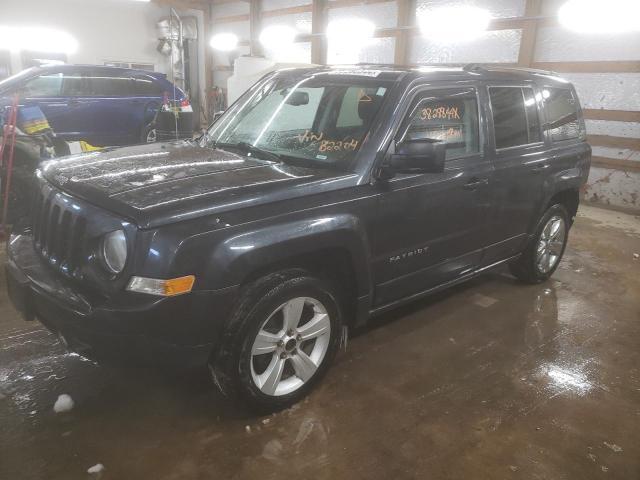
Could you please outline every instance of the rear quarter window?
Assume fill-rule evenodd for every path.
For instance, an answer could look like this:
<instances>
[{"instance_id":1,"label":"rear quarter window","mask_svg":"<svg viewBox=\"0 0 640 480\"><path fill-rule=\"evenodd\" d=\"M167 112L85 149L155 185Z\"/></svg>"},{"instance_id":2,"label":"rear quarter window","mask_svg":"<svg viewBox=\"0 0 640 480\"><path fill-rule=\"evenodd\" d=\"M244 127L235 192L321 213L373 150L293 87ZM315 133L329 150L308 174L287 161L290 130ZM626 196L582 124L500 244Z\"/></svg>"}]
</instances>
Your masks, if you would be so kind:
<instances>
[{"instance_id":1,"label":"rear quarter window","mask_svg":"<svg viewBox=\"0 0 640 480\"><path fill-rule=\"evenodd\" d=\"M148 77L139 77L135 79L135 91L136 95L145 96L150 96L159 97L163 96L164 91L154 80Z\"/></svg>"},{"instance_id":2,"label":"rear quarter window","mask_svg":"<svg viewBox=\"0 0 640 480\"><path fill-rule=\"evenodd\" d=\"M111 75L107 73L97 72L93 74L91 79L92 89L92 93L94 96L117 97L123 97L133 95L133 82L132 78L126 75L119 75L115 74Z\"/></svg>"},{"instance_id":3,"label":"rear quarter window","mask_svg":"<svg viewBox=\"0 0 640 480\"><path fill-rule=\"evenodd\" d=\"M556 88L546 87L542 89L542 94L545 110L546 118L545 129L553 141L560 141L583 137L583 131L578 116L578 103L576 98L571 90L564 88Z\"/></svg>"}]
</instances>

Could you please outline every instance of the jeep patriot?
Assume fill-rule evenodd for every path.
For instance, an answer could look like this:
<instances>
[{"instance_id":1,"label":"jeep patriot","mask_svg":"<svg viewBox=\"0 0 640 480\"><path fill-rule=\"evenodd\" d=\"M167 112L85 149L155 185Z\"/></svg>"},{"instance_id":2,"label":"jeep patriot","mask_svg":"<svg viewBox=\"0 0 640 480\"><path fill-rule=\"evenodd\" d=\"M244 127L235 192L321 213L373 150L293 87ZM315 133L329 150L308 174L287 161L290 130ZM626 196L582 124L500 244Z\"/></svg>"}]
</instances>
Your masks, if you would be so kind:
<instances>
[{"instance_id":1,"label":"jeep patriot","mask_svg":"<svg viewBox=\"0 0 640 480\"><path fill-rule=\"evenodd\" d=\"M136 146L82 154L47 162L36 172L31 216L15 227L8 244L7 272L10 298L27 320L37 318L71 349L101 361L142 362L166 366L209 366L215 384L224 392L266 411L281 408L300 400L326 372L348 329L363 324L372 316L468 279L503 264L523 283L547 281L560 262L579 203L579 190L587 178L592 156L574 86L550 72L471 65L461 68L362 65L290 69L271 73L256 83L197 140Z\"/></svg>"}]
</instances>

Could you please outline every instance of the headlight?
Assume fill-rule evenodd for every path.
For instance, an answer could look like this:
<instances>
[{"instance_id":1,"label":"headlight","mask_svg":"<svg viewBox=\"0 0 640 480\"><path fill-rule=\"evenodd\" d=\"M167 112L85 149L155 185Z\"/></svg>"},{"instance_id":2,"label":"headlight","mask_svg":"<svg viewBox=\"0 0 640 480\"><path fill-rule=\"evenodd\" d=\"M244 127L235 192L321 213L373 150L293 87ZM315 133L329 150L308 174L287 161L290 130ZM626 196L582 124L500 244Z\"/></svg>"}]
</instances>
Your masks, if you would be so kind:
<instances>
[{"instance_id":1,"label":"headlight","mask_svg":"<svg viewBox=\"0 0 640 480\"><path fill-rule=\"evenodd\" d=\"M127 257L127 245L125 233L121 230L116 230L105 235L102 241L102 259L107 269L114 274L119 274L124 268Z\"/></svg>"}]
</instances>

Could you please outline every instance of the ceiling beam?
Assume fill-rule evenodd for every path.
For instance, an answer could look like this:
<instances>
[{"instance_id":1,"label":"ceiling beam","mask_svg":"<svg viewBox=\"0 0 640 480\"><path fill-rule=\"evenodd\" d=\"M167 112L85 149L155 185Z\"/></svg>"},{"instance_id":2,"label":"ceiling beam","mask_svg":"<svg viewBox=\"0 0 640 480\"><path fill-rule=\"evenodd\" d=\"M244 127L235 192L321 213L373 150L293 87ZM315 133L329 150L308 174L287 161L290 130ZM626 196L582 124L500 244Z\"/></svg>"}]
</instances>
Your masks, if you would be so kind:
<instances>
[{"instance_id":1,"label":"ceiling beam","mask_svg":"<svg viewBox=\"0 0 640 480\"><path fill-rule=\"evenodd\" d=\"M605 135L588 135L587 138L588 143L592 145L617 149L625 149L637 151L640 151L640 138L621 137Z\"/></svg>"},{"instance_id":2,"label":"ceiling beam","mask_svg":"<svg viewBox=\"0 0 640 480\"><path fill-rule=\"evenodd\" d=\"M609 110L605 109L583 109L584 119L628 122L640 122L640 111Z\"/></svg>"},{"instance_id":3,"label":"ceiling beam","mask_svg":"<svg viewBox=\"0 0 640 480\"><path fill-rule=\"evenodd\" d=\"M311 62L315 64L327 64L327 46L326 31L328 19L328 11L327 0L312 0L312 26L311 49Z\"/></svg>"},{"instance_id":4,"label":"ceiling beam","mask_svg":"<svg viewBox=\"0 0 640 480\"><path fill-rule=\"evenodd\" d=\"M593 156L591 160L591 166L596 167L617 170L628 172L630 171L635 172L640 172L640 162L628 159L617 159L605 157L597 156Z\"/></svg>"},{"instance_id":5,"label":"ceiling beam","mask_svg":"<svg viewBox=\"0 0 640 480\"><path fill-rule=\"evenodd\" d=\"M173 7L179 10L188 9L193 9L200 10L208 14L209 6L209 2L205 0L151 0L154 4L162 6Z\"/></svg>"},{"instance_id":6,"label":"ceiling beam","mask_svg":"<svg viewBox=\"0 0 640 480\"><path fill-rule=\"evenodd\" d=\"M405 65L409 63L409 59L412 37L411 31L405 27L415 27L416 0L397 0L397 27L394 57L394 63L397 65Z\"/></svg>"},{"instance_id":7,"label":"ceiling beam","mask_svg":"<svg viewBox=\"0 0 640 480\"><path fill-rule=\"evenodd\" d=\"M263 50L259 40L259 37L261 29L262 0L251 0L249 6L249 16L250 38L250 54L253 56L259 56L263 55Z\"/></svg>"},{"instance_id":8,"label":"ceiling beam","mask_svg":"<svg viewBox=\"0 0 640 480\"><path fill-rule=\"evenodd\" d=\"M536 41L538 26L538 22L535 18L541 14L541 8L542 0L526 0L525 9L525 17L526 19L522 27L522 33L519 50L518 61L518 65L524 67L530 67L534 60Z\"/></svg>"}]
</instances>

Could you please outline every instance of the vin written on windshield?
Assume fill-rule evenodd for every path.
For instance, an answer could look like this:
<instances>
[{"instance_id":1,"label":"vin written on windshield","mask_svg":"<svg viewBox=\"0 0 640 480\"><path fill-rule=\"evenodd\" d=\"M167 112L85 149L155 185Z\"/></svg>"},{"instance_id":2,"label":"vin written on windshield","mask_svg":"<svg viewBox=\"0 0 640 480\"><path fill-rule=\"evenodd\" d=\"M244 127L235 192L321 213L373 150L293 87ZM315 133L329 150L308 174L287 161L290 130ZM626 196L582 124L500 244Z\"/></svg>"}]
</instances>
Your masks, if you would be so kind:
<instances>
[{"instance_id":1,"label":"vin written on windshield","mask_svg":"<svg viewBox=\"0 0 640 480\"><path fill-rule=\"evenodd\" d=\"M347 169L367 134L388 90L387 83L372 76L355 76L335 74L321 74L310 76L286 76L269 79L256 90L246 94L227 111L220 120L212 126L205 138L208 146L216 146L234 144L248 144L267 152L289 158L299 158L307 163Z\"/></svg>"}]
</instances>

